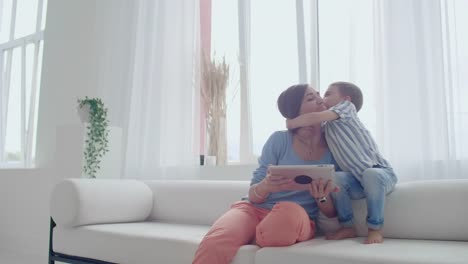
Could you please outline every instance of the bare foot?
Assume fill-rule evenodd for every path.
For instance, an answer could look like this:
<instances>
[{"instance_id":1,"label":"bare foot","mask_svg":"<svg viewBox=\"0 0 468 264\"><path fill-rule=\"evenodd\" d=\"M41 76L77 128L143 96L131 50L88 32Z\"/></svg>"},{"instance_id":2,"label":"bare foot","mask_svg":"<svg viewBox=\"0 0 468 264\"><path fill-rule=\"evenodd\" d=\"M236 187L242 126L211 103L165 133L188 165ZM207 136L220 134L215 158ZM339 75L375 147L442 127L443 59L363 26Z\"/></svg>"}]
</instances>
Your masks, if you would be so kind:
<instances>
[{"instance_id":1,"label":"bare foot","mask_svg":"<svg viewBox=\"0 0 468 264\"><path fill-rule=\"evenodd\" d=\"M356 233L354 228L352 227L343 227L339 229L339 230L332 234L326 236L326 239L329 240L339 240L347 238L351 238L356 237Z\"/></svg>"},{"instance_id":2,"label":"bare foot","mask_svg":"<svg viewBox=\"0 0 468 264\"><path fill-rule=\"evenodd\" d=\"M381 230L377 230L371 229L369 227L368 232L368 236L364 243L367 244L379 243L383 243L383 236Z\"/></svg>"}]
</instances>

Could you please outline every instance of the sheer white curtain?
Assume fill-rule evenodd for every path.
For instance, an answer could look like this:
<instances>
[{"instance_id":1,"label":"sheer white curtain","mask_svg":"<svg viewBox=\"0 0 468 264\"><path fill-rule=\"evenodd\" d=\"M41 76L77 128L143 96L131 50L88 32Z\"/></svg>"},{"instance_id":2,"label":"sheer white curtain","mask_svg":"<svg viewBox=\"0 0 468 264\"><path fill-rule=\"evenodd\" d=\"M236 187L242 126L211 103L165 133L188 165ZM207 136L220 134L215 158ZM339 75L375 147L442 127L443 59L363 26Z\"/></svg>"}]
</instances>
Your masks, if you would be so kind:
<instances>
[{"instance_id":1,"label":"sheer white curtain","mask_svg":"<svg viewBox=\"0 0 468 264\"><path fill-rule=\"evenodd\" d=\"M468 135L468 106L465 102L468 97L468 39L462 30L468 22L461 10L467 10L468 2L461 0L358 0L353 2L341 0L319 1L320 30L320 78L323 91L330 82L341 80L354 82L362 88L364 95L364 106L360 113L361 118L377 140L381 150L394 166L401 181L424 179L459 178L468 178L468 141L464 135ZM326 16L332 13L336 16Z\"/></svg>"},{"instance_id":2,"label":"sheer white curtain","mask_svg":"<svg viewBox=\"0 0 468 264\"><path fill-rule=\"evenodd\" d=\"M132 84L128 92L128 99L125 106L128 111L125 125L124 142L126 141L124 160L124 177L139 178L162 177L166 168L175 166L189 167L199 163L199 63L199 1L193 0L188 1L182 0L139 0L136 4L134 54Z\"/></svg>"},{"instance_id":3,"label":"sheer white curtain","mask_svg":"<svg viewBox=\"0 0 468 264\"><path fill-rule=\"evenodd\" d=\"M441 0L410 0L384 1L376 1L374 17L376 47L375 58L376 73L374 86L377 115L377 134L387 155L404 179L468 178L468 140L462 135L467 135L468 113L466 105L468 84L467 74L466 37L461 32L468 21L461 20L466 15L456 10L466 10L466 1Z\"/></svg>"}]
</instances>

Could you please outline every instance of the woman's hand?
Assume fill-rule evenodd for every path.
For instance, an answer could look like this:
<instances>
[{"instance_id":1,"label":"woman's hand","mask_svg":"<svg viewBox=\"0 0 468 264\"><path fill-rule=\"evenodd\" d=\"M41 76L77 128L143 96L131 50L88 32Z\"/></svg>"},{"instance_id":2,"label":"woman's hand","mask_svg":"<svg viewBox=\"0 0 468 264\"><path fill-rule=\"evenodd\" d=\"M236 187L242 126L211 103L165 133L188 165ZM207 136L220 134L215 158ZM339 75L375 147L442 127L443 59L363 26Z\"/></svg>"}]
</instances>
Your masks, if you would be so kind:
<instances>
[{"instance_id":1,"label":"woman's hand","mask_svg":"<svg viewBox=\"0 0 468 264\"><path fill-rule=\"evenodd\" d=\"M268 169L266 177L259 183L259 188L266 192L271 193L282 191L293 190L295 186L295 182L291 179L287 177L284 177L280 175L272 175Z\"/></svg>"},{"instance_id":2,"label":"woman's hand","mask_svg":"<svg viewBox=\"0 0 468 264\"><path fill-rule=\"evenodd\" d=\"M330 180L325 182L321 179L319 180L313 180L309 186L309 190L312 197L314 197L317 202L319 209L325 216L329 218L336 217L336 210L334 206L333 202L329 202L329 194L332 192L337 192L341 190Z\"/></svg>"},{"instance_id":3,"label":"woman's hand","mask_svg":"<svg viewBox=\"0 0 468 264\"><path fill-rule=\"evenodd\" d=\"M329 180L325 182L321 179L317 180L313 180L309 187L309 191L312 197L316 199L320 199L324 197L326 197L331 193L340 191L339 187L338 187L334 184L332 180Z\"/></svg>"}]
</instances>

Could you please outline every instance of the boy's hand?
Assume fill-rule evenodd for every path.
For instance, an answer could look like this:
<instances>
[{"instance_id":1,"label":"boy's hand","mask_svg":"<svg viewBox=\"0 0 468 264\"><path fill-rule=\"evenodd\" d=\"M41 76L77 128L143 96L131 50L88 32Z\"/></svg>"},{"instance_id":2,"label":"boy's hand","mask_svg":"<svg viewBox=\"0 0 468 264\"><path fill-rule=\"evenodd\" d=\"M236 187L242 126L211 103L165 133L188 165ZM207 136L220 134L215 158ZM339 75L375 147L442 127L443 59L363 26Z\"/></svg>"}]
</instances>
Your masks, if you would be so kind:
<instances>
[{"instance_id":1,"label":"boy's hand","mask_svg":"<svg viewBox=\"0 0 468 264\"><path fill-rule=\"evenodd\" d=\"M294 125L293 119L286 119L286 126L288 130L296 128Z\"/></svg>"}]
</instances>

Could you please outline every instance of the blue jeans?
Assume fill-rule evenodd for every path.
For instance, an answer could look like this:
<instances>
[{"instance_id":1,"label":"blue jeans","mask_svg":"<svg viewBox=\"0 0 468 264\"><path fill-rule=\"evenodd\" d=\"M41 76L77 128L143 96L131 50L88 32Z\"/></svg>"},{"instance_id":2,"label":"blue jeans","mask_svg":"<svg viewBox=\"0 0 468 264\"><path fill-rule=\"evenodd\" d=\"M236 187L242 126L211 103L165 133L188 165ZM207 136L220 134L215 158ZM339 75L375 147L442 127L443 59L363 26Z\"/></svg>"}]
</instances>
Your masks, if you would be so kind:
<instances>
[{"instance_id":1,"label":"blue jeans","mask_svg":"<svg viewBox=\"0 0 468 264\"><path fill-rule=\"evenodd\" d=\"M340 191L331 194L336 208L340 224L345 227L352 227L354 224L353 220L354 218L351 200L356 200L366 198L367 206L367 227L376 230L381 228L384 222L384 214L385 196L393 191L397 181L397 177L391 168L369 168L364 171L360 180L355 177L349 172L336 172L335 183L340 187Z\"/></svg>"}]
</instances>

